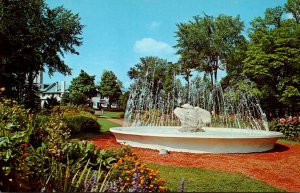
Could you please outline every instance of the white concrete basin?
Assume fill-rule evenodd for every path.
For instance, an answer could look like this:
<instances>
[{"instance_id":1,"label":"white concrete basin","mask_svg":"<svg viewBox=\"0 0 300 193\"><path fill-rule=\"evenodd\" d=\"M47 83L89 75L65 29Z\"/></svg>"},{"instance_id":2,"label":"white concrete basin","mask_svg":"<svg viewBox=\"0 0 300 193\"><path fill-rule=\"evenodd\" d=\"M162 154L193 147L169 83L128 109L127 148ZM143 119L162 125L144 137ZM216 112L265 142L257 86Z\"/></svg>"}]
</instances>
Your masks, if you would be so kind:
<instances>
[{"instance_id":1,"label":"white concrete basin","mask_svg":"<svg viewBox=\"0 0 300 193\"><path fill-rule=\"evenodd\" d=\"M162 127L151 127L115 127L110 129L116 138L117 142L135 147L154 149L160 150L164 149L169 151L199 153L240 153L263 152L273 149L277 139L283 136L283 134L279 132L242 129L228 128L220 128L204 127L205 132L190 133L178 131L180 127L172 127L168 126Z\"/></svg>"}]
</instances>

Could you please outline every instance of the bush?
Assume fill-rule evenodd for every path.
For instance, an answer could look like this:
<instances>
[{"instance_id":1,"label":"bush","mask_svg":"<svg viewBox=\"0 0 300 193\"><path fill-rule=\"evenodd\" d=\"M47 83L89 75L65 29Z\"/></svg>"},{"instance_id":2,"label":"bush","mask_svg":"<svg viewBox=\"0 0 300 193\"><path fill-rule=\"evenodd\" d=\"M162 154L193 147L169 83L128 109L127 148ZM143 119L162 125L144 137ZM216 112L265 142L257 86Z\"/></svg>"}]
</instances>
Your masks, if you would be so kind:
<instances>
[{"instance_id":1,"label":"bush","mask_svg":"<svg viewBox=\"0 0 300 193\"><path fill-rule=\"evenodd\" d=\"M74 135L80 133L85 133L90 132L99 133L100 131L100 126L98 122L94 119L88 116L81 114L77 114L79 115L68 115L64 116L64 121L66 122L67 126L70 130L71 131L71 135Z\"/></svg>"},{"instance_id":2,"label":"bush","mask_svg":"<svg viewBox=\"0 0 300 193\"><path fill-rule=\"evenodd\" d=\"M298 117L289 117L287 118L278 118L273 120L269 125L270 130L272 131L276 131L280 132L284 134L284 138L290 140L296 141L300 141L300 122Z\"/></svg>"}]
</instances>

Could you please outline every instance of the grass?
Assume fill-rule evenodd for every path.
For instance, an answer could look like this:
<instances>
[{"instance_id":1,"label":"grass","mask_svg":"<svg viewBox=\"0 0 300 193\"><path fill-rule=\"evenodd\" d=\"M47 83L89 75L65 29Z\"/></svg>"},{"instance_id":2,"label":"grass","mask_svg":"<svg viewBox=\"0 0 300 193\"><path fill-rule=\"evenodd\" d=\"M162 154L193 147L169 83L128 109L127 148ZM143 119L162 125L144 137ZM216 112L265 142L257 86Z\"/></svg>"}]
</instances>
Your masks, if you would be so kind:
<instances>
[{"instance_id":1,"label":"grass","mask_svg":"<svg viewBox=\"0 0 300 193\"><path fill-rule=\"evenodd\" d=\"M160 176L166 179L166 184L167 188L171 191L179 192L180 181L183 177L185 180L185 192L284 192L284 190L280 189L270 186L264 182L259 180L253 179L242 174L234 173L223 172L211 170L189 167L167 166L160 165L147 163L151 168L157 168L160 172Z\"/></svg>"},{"instance_id":2,"label":"grass","mask_svg":"<svg viewBox=\"0 0 300 193\"><path fill-rule=\"evenodd\" d=\"M114 112L104 111L103 115L111 118L118 119L119 119L120 115L125 112Z\"/></svg>"},{"instance_id":3,"label":"grass","mask_svg":"<svg viewBox=\"0 0 300 193\"><path fill-rule=\"evenodd\" d=\"M295 145L300 145L300 141L294 141L285 139L281 138L283 139L279 139L278 142L281 142L286 144Z\"/></svg>"},{"instance_id":4,"label":"grass","mask_svg":"<svg viewBox=\"0 0 300 193\"><path fill-rule=\"evenodd\" d=\"M101 131L102 133L109 132L109 129L112 127L118 127L122 126L118 124L110 121L105 118L98 118L97 120L98 122L101 126Z\"/></svg>"}]
</instances>

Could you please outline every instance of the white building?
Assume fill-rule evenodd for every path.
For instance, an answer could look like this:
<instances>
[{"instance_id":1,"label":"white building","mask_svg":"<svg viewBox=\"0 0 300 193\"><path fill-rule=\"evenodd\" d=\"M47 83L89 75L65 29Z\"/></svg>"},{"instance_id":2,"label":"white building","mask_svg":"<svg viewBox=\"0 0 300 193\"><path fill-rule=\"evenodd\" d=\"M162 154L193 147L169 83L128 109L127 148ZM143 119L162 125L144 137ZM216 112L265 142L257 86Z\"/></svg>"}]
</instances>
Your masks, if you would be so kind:
<instances>
[{"instance_id":1,"label":"white building","mask_svg":"<svg viewBox=\"0 0 300 193\"><path fill-rule=\"evenodd\" d=\"M43 81L43 74L41 71L36 77L34 80L34 83L39 86L40 90L39 97L40 95L41 103L41 107L43 107L45 102L48 98L54 97L55 98L60 102L62 97L64 93L69 92L69 85L66 84L66 81L56 82L49 84L44 84ZM96 93L98 94L94 97L92 97L90 105L92 108L97 109L104 108L108 108L109 104L109 98L107 97L101 97L100 93ZM112 103L111 108L118 108L117 104L113 104Z\"/></svg>"},{"instance_id":2,"label":"white building","mask_svg":"<svg viewBox=\"0 0 300 193\"><path fill-rule=\"evenodd\" d=\"M54 97L55 98L60 102L62 97L64 93L68 92L68 88L65 81L60 81L62 82L55 82L51 84L47 85L44 85L42 89L40 89L40 93L41 105L43 107L45 102L47 99L48 98Z\"/></svg>"}]
</instances>

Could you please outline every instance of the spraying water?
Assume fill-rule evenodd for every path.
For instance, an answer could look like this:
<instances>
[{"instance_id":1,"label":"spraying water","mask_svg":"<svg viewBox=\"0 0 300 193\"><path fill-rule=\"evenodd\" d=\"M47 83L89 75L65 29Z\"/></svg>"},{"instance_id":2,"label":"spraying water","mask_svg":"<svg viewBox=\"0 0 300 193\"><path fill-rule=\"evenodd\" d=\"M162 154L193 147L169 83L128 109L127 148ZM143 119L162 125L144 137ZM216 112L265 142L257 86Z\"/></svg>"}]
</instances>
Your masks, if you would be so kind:
<instances>
[{"instance_id":1,"label":"spraying water","mask_svg":"<svg viewBox=\"0 0 300 193\"><path fill-rule=\"evenodd\" d=\"M209 126L214 127L237 128L243 129L266 130L268 131L268 125L266 116L263 112L257 97L248 91L242 91L232 88L230 88L223 90L220 85L212 85L198 76L190 83L189 87L183 85L178 77L174 74L172 78L172 87L168 91L163 89L163 83L160 81L155 82L154 76L155 70L151 71L148 71L144 77L135 81L135 82L131 87L131 93L127 103L124 122L123 126L180 126L180 122L174 113L174 109L185 103L191 104L193 106L198 106L212 113L212 122Z\"/></svg>"}]
</instances>

